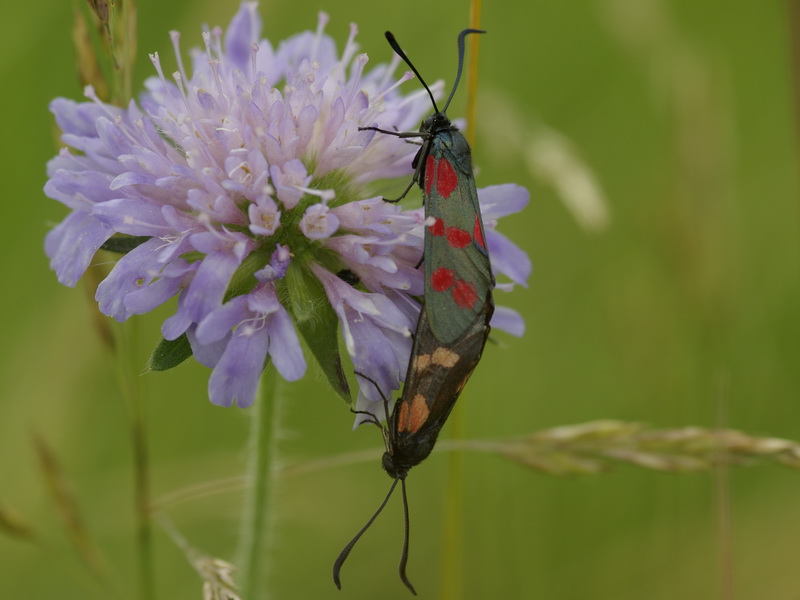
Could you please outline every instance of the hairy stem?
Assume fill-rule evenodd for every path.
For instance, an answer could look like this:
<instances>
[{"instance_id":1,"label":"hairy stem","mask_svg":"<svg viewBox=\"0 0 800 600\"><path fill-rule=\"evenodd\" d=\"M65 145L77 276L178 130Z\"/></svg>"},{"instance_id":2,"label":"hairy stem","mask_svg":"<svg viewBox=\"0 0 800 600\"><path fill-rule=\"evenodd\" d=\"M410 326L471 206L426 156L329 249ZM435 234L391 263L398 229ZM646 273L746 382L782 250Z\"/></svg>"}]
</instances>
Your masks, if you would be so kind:
<instances>
[{"instance_id":1,"label":"hairy stem","mask_svg":"<svg viewBox=\"0 0 800 600\"><path fill-rule=\"evenodd\" d=\"M268 576L267 554L269 549L268 535L271 528L271 513L273 509L273 489L276 442L279 377L273 368L267 368L261 378L257 402L252 408L252 419L248 453L247 477L249 484L245 489L245 500L239 540L238 563L241 570L242 598L257 600L268 598L267 580Z\"/></svg>"},{"instance_id":2,"label":"hairy stem","mask_svg":"<svg viewBox=\"0 0 800 600\"><path fill-rule=\"evenodd\" d=\"M156 599L153 561L151 509L150 502L149 463L146 421L146 393L140 376L141 366L138 362L138 323L130 322L120 328L116 355L118 384L127 408L133 456L134 478L134 502L139 579L139 599L144 600L152 600Z\"/></svg>"}]
</instances>

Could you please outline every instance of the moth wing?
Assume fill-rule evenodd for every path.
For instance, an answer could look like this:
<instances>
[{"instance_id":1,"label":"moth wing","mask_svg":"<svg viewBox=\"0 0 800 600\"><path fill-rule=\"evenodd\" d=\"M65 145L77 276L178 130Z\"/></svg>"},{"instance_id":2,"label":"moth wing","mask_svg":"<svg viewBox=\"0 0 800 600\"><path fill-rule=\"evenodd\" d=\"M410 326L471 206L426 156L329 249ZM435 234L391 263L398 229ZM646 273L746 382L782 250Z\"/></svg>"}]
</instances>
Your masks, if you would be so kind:
<instances>
[{"instance_id":1,"label":"moth wing","mask_svg":"<svg viewBox=\"0 0 800 600\"><path fill-rule=\"evenodd\" d=\"M470 169L464 169L453 151L443 151L435 146L431 153L427 169L426 178L431 177L429 186L426 180L426 215L435 219L427 228L425 239L425 260L426 310L432 333L442 344L448 344L463 336L483 313L486 303L491 301L491 292L494 282L487 250L474 179Z\"/></svg>"},{"instance_id":2,"label":"moth wing","mask_svg":"<svg viewBox=\"0 0 800 600\"><path fill-rule=\"evenodd\" d=\"M396 445L401 449L406 445L412 446L426 439L430 440L430 449L460 394L479 361L490 330L489 323L493 309L492 302L486 302L480 319L476 319L471 327L462 338L447 346L440 344L431 334L429 319L423 306L415 335L415 340L406 378L403 395L396 405L392 419Z\"/></svg>"}]
</instances>

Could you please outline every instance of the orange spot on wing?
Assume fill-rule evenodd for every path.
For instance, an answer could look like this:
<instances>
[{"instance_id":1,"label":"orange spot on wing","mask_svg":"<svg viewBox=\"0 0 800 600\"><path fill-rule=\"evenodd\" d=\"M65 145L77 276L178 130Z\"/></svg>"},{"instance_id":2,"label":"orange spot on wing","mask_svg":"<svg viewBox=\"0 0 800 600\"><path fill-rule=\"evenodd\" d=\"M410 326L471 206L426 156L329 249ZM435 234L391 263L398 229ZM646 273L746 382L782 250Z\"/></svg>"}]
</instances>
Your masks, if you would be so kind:
<instances>
[{"instance_id":1,"label":"orange spot on wing","mask_svg":"<svg viewBox=\"0 0 800 600\"><path fill-rule=\"evenodd\" d=\"M428 367L432 357L428 354L422 354L414 357L413 362L413 371L418 372Z\"/></svg>"},{"instance_id":2,"label":"orange spot on wing","mask_svg":"<svg viewBox=\"0 0 800 600\"><path fill-rule=\"evenodd\" d=\"M430 412L426 403L425 398L422 394L416 394L410 403L402 403L400 417L398 420L398 431L412 433L416 433L426 421Z\"/></svg>"},{"instance_id":3,"label":"orange spot on wing","mask_svg":"<svg viewBox=\"0 0 800 600\"><path fill-rule=\"evenodd\" d=\"M436 365L442 366L446 368L452 368L458 363L460 356L455 352L445 347L438 347L431 356L431 362Z\"/></svg>"},{"instance_id":4,"label":"orange spot on wing","mask_svg":"<svg viewBox=\"0 0 800 600\"><path fill-rule=\"evenodd\" d=\"M409 406L407 402L405 402L399 405L399 412L397 418L397 425L398 431L403 431L408 427Z\"/></svg>"}]
</instances>

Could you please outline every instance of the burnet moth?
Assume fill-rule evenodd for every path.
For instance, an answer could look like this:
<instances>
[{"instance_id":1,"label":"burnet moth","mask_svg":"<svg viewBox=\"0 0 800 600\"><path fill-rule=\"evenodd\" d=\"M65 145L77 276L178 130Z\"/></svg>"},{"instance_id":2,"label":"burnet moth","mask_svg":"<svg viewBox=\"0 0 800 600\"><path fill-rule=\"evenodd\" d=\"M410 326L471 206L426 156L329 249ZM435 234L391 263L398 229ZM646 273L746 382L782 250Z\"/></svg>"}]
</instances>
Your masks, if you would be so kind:
<instances>
[{"instance_id":1,"label":"burnet moth","mask_svg":"<svg viewBox=\"0 0 800 600\"><path fill-rule=\"evenodd\" d=\"M379 132L407 138L418 137L424 141L412 164L415 171L411 184L396 201L402 200L416 181L423 188L426 215L424 299L416 329L403 393L389 414L389 401L375 382L363 374L356 374L376 386L384 402L385 428L376 415L365 413L369 421L381 428L386 448L381 465L394 481L381 505L365 525L347 545L334 563L333 576L335 584L341 589L340 570L353 547L382 511L400 482L402 491L405 528L404 542L399 567L400 578L412 593L416 593L406 574L409 542L409 515L405 481L408 471L430 455L440 432L457 399L479 361L490 330L489 324L494 308L492 293L494 282L486 246L471 162L471 154L467 141L445 114L459 82L463 64L465 35L482 31L467 28L458 37L459 60L457 76L444 109L440 111L427 85L389 32L385 35L393 49L409 66L429 93L435 112L424 120L419 132L400 133L371 128Z\"/></svg>"},{"instance_id":2,"label":"burnet moth","mask_svg":"<svg viewBox=\"0 0 800 600\"><path fill-rule=\"evenodd\" d=\"M418 132L392 132L373 127L361 128L404 138L422 138L422 144L412 163L415 172L410 184L399 198L387 201L397 202L407 194L416 181L423 188L426 219L426 231L424 249L425 275L425 308L433 335L444 344L450 344L469 331L474 321L482 317L485 303L492 302L491 291L495 284L485 243L484 231L472 167L470 148L465 138L445 114L453 98L462 72L465 36L472 33L486 33L480 30L466 29L458 37L459 60L456 79L443 110L439 110L431 91L389 31L385 35L394 51L408 64L430 96L435 112L424 120Z\"/></svg>"}]
</instances>

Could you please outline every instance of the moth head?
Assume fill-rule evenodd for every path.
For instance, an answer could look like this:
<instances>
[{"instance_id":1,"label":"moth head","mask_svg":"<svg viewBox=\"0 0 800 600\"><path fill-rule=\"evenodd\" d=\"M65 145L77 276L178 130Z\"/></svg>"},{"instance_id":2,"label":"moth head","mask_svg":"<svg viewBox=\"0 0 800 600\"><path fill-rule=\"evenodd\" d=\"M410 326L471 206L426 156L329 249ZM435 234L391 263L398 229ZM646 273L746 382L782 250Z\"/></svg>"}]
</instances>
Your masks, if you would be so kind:
<instances>
[{"instance_id":1,"label":"moth head","mask_svg":"<svg viewBox=\"0 0 800 600\"><path fill-rule=\"evenodd\" d=\"M437 132L449 129L451 127L451 123L448 117L443 112L435 112L424 119L420 126L420 133L423 137L427 137L426 134L433 135Z\"/></svg>"},{"instance_id":2,"label":"moth head","mask_svg":"<svg viewBox=\"0 0 800 600\"><path fill-rule=\"evenodd\" d=\"M382 457L382 466L392 479L398 479L403 480L407 475L409 469L396 463L392 455L389 451L385 451Z\"/></svg>"}]
</instances>

